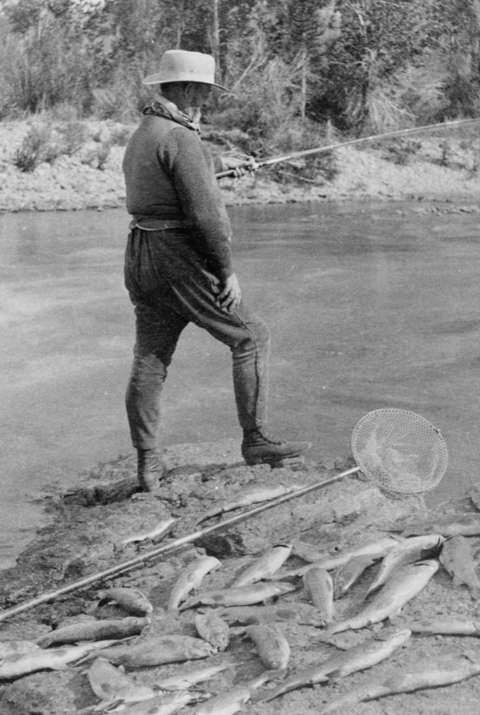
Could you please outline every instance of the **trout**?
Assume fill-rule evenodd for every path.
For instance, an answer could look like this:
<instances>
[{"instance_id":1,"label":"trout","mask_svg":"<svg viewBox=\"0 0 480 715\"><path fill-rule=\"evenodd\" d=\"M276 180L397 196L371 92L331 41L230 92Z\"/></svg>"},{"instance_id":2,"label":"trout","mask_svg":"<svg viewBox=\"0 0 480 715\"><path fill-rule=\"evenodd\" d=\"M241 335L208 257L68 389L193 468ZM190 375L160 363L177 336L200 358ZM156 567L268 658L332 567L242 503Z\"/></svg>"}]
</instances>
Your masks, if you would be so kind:
<instances>
[{"instance_id":1,"label":"trout","mask_svg":"<svg viewBox=\"0 0 480 715\"><path fill-rule=\"evenodd\" d=\"M204 658L208 657L216 652L212 645L201 639L179 635L169 635L158 638L151 638L128 645L119 645L103 649L99 655L115 665L122 665L130 669L153 666L164 664Z\"/></svg>"},{"instance_id":2,"label":"trout","mask_svg":"<svg viewBox=\"0 0 480 715\"><path fill-rule=\"evenodd\" d=\"M378 678L356 688L350 692L333 700L320 710L322 714L330 713L342 708L348 708L361 702L373 700L390 695L413 692L417 690L450 685L480 674L480 663L472 663L459 665L457 660L448 665L440 664L433 664L425 670L418 669L414 671L387 677L383 682L378 682Z\"/></svg>"},{"instance_id":3,"label":"trout","mask_svg":"<svg viewBox=\"0 0 480 715\"><path fill-rule=\"evenodd\" d=\"M336 570L334 576L334 599L341 599L360 579L366 570L377 560L377 556L367 555L361 555L350 558L348 562Z\"/></svg>"},{"instance_id":4,"label":"trout","mask_svg":"<svg viewBox=\"0 0 480 715\"><path fill-rule=\"evenodd\" d=\"M274 546L263 554L260 558L256 560L251 564L239 575L231 582L231 587L239 587L271 577L283 564L290 556L292 549L292 544L286 545L280 544Z\"/></svg>"},{"instance_id":5,"label":"trout","mask_svg":"<svg viewBox=\"0 0 480 715\"><path fill-rule=\"evenodd\" d=\"M271 500L287 494L302 488L301 485L294 484L287 486L279 485L273 486L256 487L238 494L233 497L232 501L227 501L213 508L204 515L196 524L199 524L208 519L223 513L253 504Z\"/></svg>"},{"instance_id":6,"label":"trout","mask_svg":"<svg viewBox=\"0 0 480 715\"><path fill-rule=\"evenodd\" d=\"M160 680L156 682L156 686L161 690L184 690L189 688L198 683L207 681L214 677L225 670L231 668L231 664L220 664L208 666L194 670L189 669L188 672L175 675Z\"/></svg>"},{"instance_id":7,"label":"trout","mask_svg":"<svg viewBox=\"0 0 480 715\"><path fill-rule=\"evenodd\" d=\"M420 621L413 622L409 627L412 633L434 635L470 636L475 637L480 637L480 621L464 620L449 618L443 619L424 619Z\"/></svg>"},{"instance_id":8,"label":"trout","mask_svg":"<svg viewBox=\"0 0 480 715\"><path fill-rule=\"evenodd\" d=\"M135 588L114 587L104 590L99 593L99 606L109 602L113 602L119 605L126 611L135 616L146 616L153 612L153 606L143 592Z\"/></svg>"},{"instance_id":9,"label":"trout","mask_svg":"<svg viewBox=\"0 0 480 715\"><path fill-rule=\"evenodd\" d=\"M158 695L148 700L135 703L122 703L116 708L108 710L108 713L121 713L121 715L172 715L183 709L188 704L198 701L198 697L195 693L184 691L177 692L164 695Z\"/></svg>"},{"instance_id":10,"label":"trout","mask_svg":"<svg viewBox=\"0 0 480 715\"><path fill-rule=\"evenodd\" d=\"M43 670L53 670L65 668L69 663L73 663L83 658L93 650L106 648L111 645L114 641L110 640L108 641L61 647L54 649L34 649L33 652L21 654L17 656L11 656L0 661L0 680L13 680L20 677Z\"/></svg>"},{"instance_id":11,"label":"trout","mask_svg":"<svg viewBox=\"0 0 480 715\"><path fill-rule=\"evenodd\" d=\"M444 537L463 536L467 537L480 536L480 518L476 516L473 518L467 518L456 521L449 520L433 521L413 521L404 523L399 525L395 524L387 531L401 531L404 536L423 535L434 532L440 534Z\"/></svg>"},{"instance_id":12,"label":"trout","mask_svg":"<svg viewBox=\"0 0 480 715\"><path fill-rule=\"evenodd\" d=\"M403 566L419 560L424 560L438 555L445 540L440 534L432 534L409 538L402 542L391 550L383 559L379 570L374 580L370 585L367 592L367 596L379 588L384 585L394 571Z\"/></svg>"},{"instance_id":13,"label":"trout","mask_svg":"<svg viewBox=\"0 0 480 715\"><path fill-rule=\"evenodd\" d=\"M295 689L327 682L332 679L344 677L352 673L367 669L379 663L392 655L394 651L401 647L409 640L412 632L408 629L402 629L385 638L373 638L363 642L341 653L334 654L318 665L311 666L293 675L282 684L264 696L261 701L269 701Z\"/></svg>"},{"instance_id":14,"label":"trout","mask_svg":"<svg viewBox=\"0 0 480 715\"><path fill-rule=\"evenodd\" d=\"M99 697L104 707L113 702L119 700L126 702L137 702L147 700L153 698L156 694L154 690L147 686L139 685L117 668L109 663L106 659L100 657L95 659L87 672L87 677L93 692Z\"/></svg>"},{"instance_id":15,"label":"trout","mask_svg":"<svg viewBox=\"0 0 480 715\"><path fill-rule=\"evenodd\" d=\"M90 622L79 622L56 629L38 639L37 644L43 648L46 648L52 645L59 645L79 642L84 641L97 641L111 639L122 639L131 636L140 634L145 627L150 623L149 619L145 618L128 617L120 619L107 619Z\"/></svg>"},{"instance_id":16,"label":"trout","mask_svg":"<svg viewBox=\"0 0 480 715\"><path fill-rule=\"evenodd\" d=\"M269 669L285 669L288 664L290 656L290 648L287 639L278 629L271 625L251 625L246 628L245 632L251 639L255 645L259 657L263 665Z\"/></svg>"},{"instance_id":17,"label":"trout","mask_svg":"<svg viewBox=\"0 0 480 715\"><path fill-rule=\"evenodd\" d=\"M333 582L331 577L327 570L318 566L311 566L303 576L303 582L305 591L307 596L318 610L320 617L326 625L331 623L334 617L333 588Z\"/></svg>"},{"instance_id":18,"label":"trout","mask_svg":"<svg viewBox=\"0 0 480 715\"><path fill-rule=\"evenodd\" d=\"M326 556L317 560L303 559L309 561L310 565L303 566L278 575L279 579L295 576L302 576L313 564L329 571L341 567L354 557L367 555L378 558L382 557L400 543L401 538L388 537L384 538L338 555L330 557Z\"/></svg>"},{"instance_id":19,"label":"trout","mask_svg":"<svg viewBox=\"0 0 480 715\"><path fill-rule=\"evenodd\" d=\"M381 621L393 615L397 614L406 603L417 595L426 585L439 568L439 563L435 560L428 560L415 563L398 570L387 583L357 615L332 626L328 631L333 634L350 629L359 629Z\"/></svg>"},{"instance_id":20,"label":"trout","mask_svg":"<svg viewBox=\"0 0 480 715\"><path fill-rule=\"evenodd\" d=\"M221 563L218 559L214 557L207 556L196 559L187 565L174 585L168 603L168 611L176 611L191 591L198 589L202 582L204 577L210 572L220 567Z\"/></svg>"},{"instance_id":21,"label":"trout","mask_svg":"<svg viewBox=\"0 0 480 715\"><path fill-rule=\"evenodd\" d=\"M193 710L192 715L232 715L243 709L244 704L248 702L251 698L253 693L270 679L271 675L267 672L245 683L233 687L228 691L220 694L206 701Z\"/></svg>"},{"instance_id":22,"label":"trout","mask_svg":"<svg viewBox=\"0 0 480 715\"><path fill-rule=\"evenodd\" d=\"M234 588L207 591L196 596L184 603L180 609L182 611L198 605L219 606L239 606L260 603L296 590L295 586L289 583L284 583L280 581L273 582L256 583Z\"/></svg>"},{"instance_id":23,"label":"trout","mask_svg":"<svg viewBox=\"0 0 480 715\"><path fill-rule=\"evenodd\" d=\"M206 613L196 614L194 619L195 627L199 636L211 644L217 651L223 651L228 647L230 640L230 630L228 624L219 615L212 611Z\"/></svg>"},{"instance_id":24,"label":"trout","mask_svg":"<svg viewBox=\"0 0 480 715\"><path fill-rule=\"evenodd\" d=\"M220 615L231 625L237 624L244 625L256 625L266 623L283 622L287 621L299 623L303 625L310 625L319 627L324 625L323 621L320 617L316 608L309 604L302 602L298 602L294 604L285 604L262 606L233 606L220 609Z\"/></svg>"},{"instance_id":25,"label":"trout","mask_svg":"<svg viewBox=\"0 0 480 715\"><path fill-rule=\"evenodd\" d=\"M475 563L470 545L463 536L454 536L446 540L443 546L440 556L440 561L442 565L452 578L455 586L462 585L466 585L475 597L480 594L480 581L476 572Z\"/></svg>"},{"instance_id":26,"label":"trout","mask_svg":"<svg viewBox=\"0 0 480 715\"><path fill-rule=\"evenodd\" d=\"M159 541L170 531L173 525L178 519L170 518L161 522L152 530L132 535L122 540L121 545L125 546L132 543L133 544L149 540L154 542Z\"/></svg>"}]
</instances>

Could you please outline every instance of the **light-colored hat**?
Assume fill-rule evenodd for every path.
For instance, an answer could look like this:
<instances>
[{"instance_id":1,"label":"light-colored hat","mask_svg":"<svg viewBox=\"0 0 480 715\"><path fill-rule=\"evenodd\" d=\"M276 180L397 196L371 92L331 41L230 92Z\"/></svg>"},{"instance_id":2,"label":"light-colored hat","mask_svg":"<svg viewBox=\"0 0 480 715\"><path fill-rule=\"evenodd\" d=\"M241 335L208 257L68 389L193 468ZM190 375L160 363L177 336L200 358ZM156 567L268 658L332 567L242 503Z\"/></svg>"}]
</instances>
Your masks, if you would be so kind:
<instances>
[{"instance_id":1,"label":"light-colored hat","mask_svg":"<svg viewBox=\"0 0 480 715\"><path fill-rule=\"evenodd\" d=\"M213 56L204 53L181 50L167 50L161 58L158 72L151 74L144 78L143 84L149 85L176 82L196 82L211 85L225 91L230 91L215 82L215 62Z\"/></svg>"}]
</instances>

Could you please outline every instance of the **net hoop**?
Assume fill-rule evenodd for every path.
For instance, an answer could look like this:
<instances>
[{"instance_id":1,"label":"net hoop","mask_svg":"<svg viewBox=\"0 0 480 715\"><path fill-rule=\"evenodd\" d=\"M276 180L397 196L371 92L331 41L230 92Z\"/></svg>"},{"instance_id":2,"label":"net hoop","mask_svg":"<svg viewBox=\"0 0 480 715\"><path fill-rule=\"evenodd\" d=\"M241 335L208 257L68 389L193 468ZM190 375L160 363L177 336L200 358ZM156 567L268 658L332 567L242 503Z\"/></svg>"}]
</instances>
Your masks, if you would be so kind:
<instances>
[{"instance_id":1,"label":"net hoop","mask_svg":"<svg viewBox=\"0 0 480 715\"><path fill-rule=\"evenodd\" d=\"M421 416L411 411L398 408L383 408L367 413L358 421L352 432L351 443L354 458L361 471L381 489L392 494L419 494L434 488L439 484L447 468L448 462L448 452L446 443L439 429Z\"/></svg>"}]
</instances>

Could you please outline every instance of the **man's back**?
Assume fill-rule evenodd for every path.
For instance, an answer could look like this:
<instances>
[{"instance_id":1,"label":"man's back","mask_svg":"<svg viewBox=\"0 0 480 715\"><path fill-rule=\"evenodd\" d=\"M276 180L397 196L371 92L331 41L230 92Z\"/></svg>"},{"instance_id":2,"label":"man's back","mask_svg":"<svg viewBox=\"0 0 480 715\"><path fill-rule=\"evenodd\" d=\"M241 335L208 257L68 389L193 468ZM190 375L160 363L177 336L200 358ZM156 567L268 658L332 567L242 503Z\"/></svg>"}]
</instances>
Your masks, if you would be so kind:
<instances>
[{"instance_id":1,"label":"man's back","mask_svg":"<svg viewBox=\"0 0 480 715\"><path fill-rule=\"evenodd\" d=\"M147 216L155 216L165 219L183 219L183 213L173 181L172 166L160 159L174 154L177 142L184 143L189 141L191 131L166 118L147 114L128 142L123 161L123 169L125 177L127 211L136 217ZM168 138L171 132L175 132L175 137Z\"/></svg>"}]
</instances>

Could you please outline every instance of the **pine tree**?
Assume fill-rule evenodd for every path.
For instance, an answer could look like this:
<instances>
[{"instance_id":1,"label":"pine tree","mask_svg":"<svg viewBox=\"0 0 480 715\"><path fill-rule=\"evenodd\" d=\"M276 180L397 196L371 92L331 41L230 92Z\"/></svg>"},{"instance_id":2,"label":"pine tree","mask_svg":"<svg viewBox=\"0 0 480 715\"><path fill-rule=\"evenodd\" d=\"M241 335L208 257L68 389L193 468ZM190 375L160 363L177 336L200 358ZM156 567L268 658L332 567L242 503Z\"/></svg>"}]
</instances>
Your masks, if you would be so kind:
<instances>
[{"instance_id":1,"label":"pine tree","mask_svg":"<svg viewBox=\"0 0 480 715\"><path fill-rule=\"evenodd\" d=\"M309 97L309 83L316 80L316 70L322 63L331 45L341 36L341 15L336 9L336 0L324 0L320 2L316 0L305 0L301 2L289 2L287 6L287 25L289 32L287 47L294 56L294 63L300 73L300 113L303 120L305 116Z\"/></svg>"}]
</instances>

